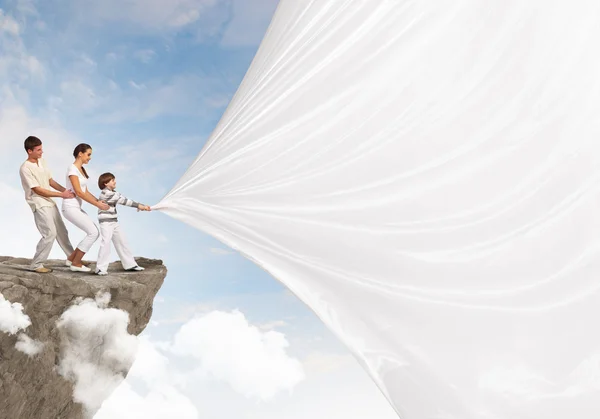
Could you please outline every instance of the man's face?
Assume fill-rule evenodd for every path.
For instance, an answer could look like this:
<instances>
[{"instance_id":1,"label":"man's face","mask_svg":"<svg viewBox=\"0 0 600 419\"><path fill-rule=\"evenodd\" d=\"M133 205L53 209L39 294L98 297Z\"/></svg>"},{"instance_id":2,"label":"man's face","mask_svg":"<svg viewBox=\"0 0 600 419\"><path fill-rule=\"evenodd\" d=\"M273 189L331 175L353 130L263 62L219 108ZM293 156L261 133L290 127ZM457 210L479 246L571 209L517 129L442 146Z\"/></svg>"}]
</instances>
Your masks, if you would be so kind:
<instances>
[{"instance_id":1,"label":"man's face","mask_svg":"<svg viewBox=\"0 0 600 419\"><path fill-rule=\"evenodd\" d=\"M35 149L32 150L28 150L29 157L32 158L37 159L41 158L43 154L43 150L42 145L40 145L33 148Z\"/></svg>"}]
</instances>

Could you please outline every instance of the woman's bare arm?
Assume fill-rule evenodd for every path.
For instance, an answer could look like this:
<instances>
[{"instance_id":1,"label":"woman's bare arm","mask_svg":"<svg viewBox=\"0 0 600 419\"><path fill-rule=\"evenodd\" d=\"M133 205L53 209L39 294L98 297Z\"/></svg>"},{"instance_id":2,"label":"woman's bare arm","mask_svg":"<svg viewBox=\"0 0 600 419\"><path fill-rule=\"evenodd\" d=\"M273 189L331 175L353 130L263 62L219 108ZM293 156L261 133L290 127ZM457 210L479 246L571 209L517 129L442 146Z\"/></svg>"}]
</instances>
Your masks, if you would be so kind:
<instances>
[{"instance_id":1,"label":"woman's bare arm","mask_svg":"<svg viewBox=\"0 0 600 419\"><path fill-rule=\"evenodd\" d=\"M88 191L86 191L86 196L91 200L92 200L99 204L97 205L96 205L99 209L106 210L108 210L110 207L106 202L98 200L95 196Z\"/></svg>"},{"instance_id":2,"label":"woman's bare arm","mask_svg":"<svg viewBox=\"0 0 600 419\"><path fill-rule=\"evenodd\" d=\"M81 187L78 176L74 175L70 175L69 178L72 184L75 191L76 196L97 207L102 210L106 210L110 207L105 203L100 201L95 197L87 190L84 192Z\"/></svg>"}]
</instances>

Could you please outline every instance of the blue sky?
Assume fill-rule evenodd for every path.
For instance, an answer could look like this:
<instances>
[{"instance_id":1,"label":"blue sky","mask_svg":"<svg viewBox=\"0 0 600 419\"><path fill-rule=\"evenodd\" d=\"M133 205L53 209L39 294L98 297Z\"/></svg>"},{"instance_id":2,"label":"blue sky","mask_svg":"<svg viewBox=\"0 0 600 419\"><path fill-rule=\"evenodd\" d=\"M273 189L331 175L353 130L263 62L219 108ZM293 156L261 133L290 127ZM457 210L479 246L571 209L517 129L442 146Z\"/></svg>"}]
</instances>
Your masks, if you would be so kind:
<instances>
[{"instance_id":1,"label":"blue sky","mask_svg":"<svg viewBox=\"0 0 600 419\"><path fill-rule=\"evenodd\" d=\"M25 157L21 143L28 134L38 135L44 142L45 154L56 179L62 184L72 148L81 141L92 145L94 153L88 169L93 179L106 170L117 174L118 189L127 196L150 205L157 203L196 157L241 82L277 4L277 0L106 0L101 2L88 0L0 0L0 184L0 191L8 199L0 211L3 233L0 243L0 254L31 257L38 237L31 215L23 197L16 171ZM282 390L272 402L258 401L235 392L227 382L205 378L194 390L178 388L195 406L200 417L229 418L295 417L300 418L364 417L393 418L392 410L366 374L308 309L267 273L210 237L160 213L142 213L120 210L121 221L135 255L162 259L170 271L155 303L153 321L143 334L158 352L158 343L169 341L182 325L196 317L218 310L228 312L237 308L253 326L282 333L289 343L286 353L302 362L307 377L289 393ZM74 243L82 234L69 226ZM96 259L97 243L87 256ZM51 256L62 257L57 245Z\"/></svg>"}]
</instances>

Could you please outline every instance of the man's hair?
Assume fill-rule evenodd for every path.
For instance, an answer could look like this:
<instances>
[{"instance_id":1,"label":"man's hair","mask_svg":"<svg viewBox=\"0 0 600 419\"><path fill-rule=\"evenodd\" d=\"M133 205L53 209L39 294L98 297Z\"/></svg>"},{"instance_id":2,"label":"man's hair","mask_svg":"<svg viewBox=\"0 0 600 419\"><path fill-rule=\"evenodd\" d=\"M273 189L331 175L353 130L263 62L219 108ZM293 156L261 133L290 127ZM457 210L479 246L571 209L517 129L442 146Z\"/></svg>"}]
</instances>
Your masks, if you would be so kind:
<instances>
[{"instance_id":1,"label":"man's hair","mask_svg":"<svg viewBox=\"0 0 600 419\"><path fill-rule=\"evenodd\" d=\"M104 189L106 187L106 183L110 182L111 180L115 179L115 177L112 173L108 172L100 175L98 181L98 186L100 190Z\"/></svg>"},{"instance_id":2,"label":"man's hair","mask_svg":"<svg viewBox=\"0 0 600 419\"><path fill-rule=\"evenodd\" d=\"M42 145L42 141L37 137L33 136L30 136L25 139L24 143L24 147L26 151L31 150L33 151L34 148Z\"/></svg>"}]
</instances>

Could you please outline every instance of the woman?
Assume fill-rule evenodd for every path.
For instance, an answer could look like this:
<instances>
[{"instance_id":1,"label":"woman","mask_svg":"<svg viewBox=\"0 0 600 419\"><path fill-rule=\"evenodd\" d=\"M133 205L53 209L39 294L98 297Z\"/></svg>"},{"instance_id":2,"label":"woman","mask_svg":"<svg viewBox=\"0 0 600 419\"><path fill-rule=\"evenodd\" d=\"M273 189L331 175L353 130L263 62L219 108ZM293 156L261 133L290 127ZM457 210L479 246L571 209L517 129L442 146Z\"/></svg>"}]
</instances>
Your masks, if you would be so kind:
<instances>
[{"instance_id":1,"label":"woman","mask_svg":"<svg viewBox=\"0 0 600 419\"><path fill-rule=\"evenodd\" d=\"M70 268L71 271L88 272L92 270L82 264L82 257L88 252L93 244L99 238L99 230L96 225L82 208L82 203L84 200L102 210L109 210L109 205L97 199L87 189L88 174L83 166L91 161L92 149L88 144L79 144L74 150L73 154L75 158L74 163L68 168L66 180L66 188L71 190L76 194L76 199L63 200L62 205L62 213L65 218L87 234L69 257L66 263Z\"/></svg>"}]
</instances>

